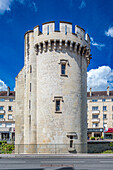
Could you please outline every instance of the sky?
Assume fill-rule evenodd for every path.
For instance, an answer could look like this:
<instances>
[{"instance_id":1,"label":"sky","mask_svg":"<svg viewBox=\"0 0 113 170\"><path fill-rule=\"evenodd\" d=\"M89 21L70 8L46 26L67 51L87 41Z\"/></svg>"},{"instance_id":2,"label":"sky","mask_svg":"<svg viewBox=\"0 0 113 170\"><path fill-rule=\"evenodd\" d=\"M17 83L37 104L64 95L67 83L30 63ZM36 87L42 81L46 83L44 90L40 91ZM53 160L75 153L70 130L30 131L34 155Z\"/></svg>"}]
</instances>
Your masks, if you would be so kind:
<instances>
[{"instance_id":1,"label":"sky","mask_svg":"<svg viewBox=\"0 0 113 170\"><path fill-rule=\"evenodd\" d=\"M87 89L92 88L92 91L106 90L108 85L110 88L110 90L113 90L113 29L113 0L105 1L107 0L0 0L0 91L7 90L8 85L13 91L15 87L15 78L24 65L24 35L26 31L31 30L38 24L41 28L42 23L50 21L55 21L56 25L56 30L60 29L59 28L59 21L63 21L72 22L73 26L73 33L74 31L74 26L78 25L84 29L89 34L91 42L91 49L92 59L87 69Z\"/></svg>"}]
</instances>

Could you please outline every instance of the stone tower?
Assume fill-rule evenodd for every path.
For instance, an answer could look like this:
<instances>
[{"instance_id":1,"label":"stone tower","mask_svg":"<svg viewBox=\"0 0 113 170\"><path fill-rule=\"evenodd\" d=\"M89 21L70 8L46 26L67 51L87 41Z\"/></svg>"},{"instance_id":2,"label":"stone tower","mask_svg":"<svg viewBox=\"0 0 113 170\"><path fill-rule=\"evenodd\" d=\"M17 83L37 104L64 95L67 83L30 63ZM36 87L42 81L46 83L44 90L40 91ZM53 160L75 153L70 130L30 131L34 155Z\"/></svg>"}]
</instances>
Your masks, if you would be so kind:
<instances>
[{"instance_id":1,"label":"stone tower","mask_svg":"<svg viewBox=\"0 0 113 170\"><path fill-rule=\"evenodd\" d=\"M34 153L45 153L43 152L49 153L54 152L54 148L58 152L72 152L83 153L87 152L87 66L90 61L90 40L89 35L85 33L84 29L76 25L75 28L75 33L72 33L72 23L66 22L61 21L59 25L59 31L55 31L55 22L49 22L42 24L42 32L40 32L39 26L34 27L34 29L29 31L25 33L25 53L24 66L16 78L16 139L15 144L22 144L16 146L16 150L20 152L29 153L29 152Z\"/></svg>"}]
</instances>

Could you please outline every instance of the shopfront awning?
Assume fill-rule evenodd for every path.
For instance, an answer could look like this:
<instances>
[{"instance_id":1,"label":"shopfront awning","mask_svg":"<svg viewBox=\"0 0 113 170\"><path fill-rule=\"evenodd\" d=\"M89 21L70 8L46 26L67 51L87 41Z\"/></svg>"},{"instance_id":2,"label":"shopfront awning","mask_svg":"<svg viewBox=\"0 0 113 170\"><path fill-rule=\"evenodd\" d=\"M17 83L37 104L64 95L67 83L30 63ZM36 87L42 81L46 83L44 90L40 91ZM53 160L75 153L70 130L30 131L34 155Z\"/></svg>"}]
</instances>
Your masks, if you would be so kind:
<instances>
[{"instance_id":1,"label":"shopfront awning","mask_svg":"<svg viewBox=\"0 0 113 170\"><path fill-rule=\"evenodd\" d=\"M113 133L113 128L105 128L104 133Z\"/></svg>"}]
</instances>

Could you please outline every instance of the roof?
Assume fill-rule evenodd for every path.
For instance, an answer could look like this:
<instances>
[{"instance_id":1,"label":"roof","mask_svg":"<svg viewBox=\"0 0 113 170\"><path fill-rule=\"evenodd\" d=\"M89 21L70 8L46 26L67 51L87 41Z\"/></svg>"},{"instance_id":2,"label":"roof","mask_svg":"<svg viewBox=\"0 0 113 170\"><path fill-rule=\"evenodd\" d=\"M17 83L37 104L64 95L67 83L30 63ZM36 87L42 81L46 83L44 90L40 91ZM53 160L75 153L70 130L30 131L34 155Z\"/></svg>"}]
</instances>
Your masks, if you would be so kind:
<instances>
[{"instance_id":1,"label":"roof","mask_svg":"<svg viewBox=\"0 0 113 170\"><path fill-rule=\"evenodd\" d=\"M6 97L7 95L7 91L0 91L0 96L2 96ZM10 91L9 97L10 96L15 96L15 91Z\"/></svg>"},{"instance_id":2,"label":"roof","mask_svg":"<svg viewBox=\"0 0 113 170\"><path fill-rule=\"evenodd\" d=\"M94 91L96 92L91 92L92 95L90 96L90 92L87 92L87 97L94 97L106 96L107 98L108 94L107 96L107 91ZM113 96L113 91L109 91L109 96Z\"/></svg>"}]
</instances>

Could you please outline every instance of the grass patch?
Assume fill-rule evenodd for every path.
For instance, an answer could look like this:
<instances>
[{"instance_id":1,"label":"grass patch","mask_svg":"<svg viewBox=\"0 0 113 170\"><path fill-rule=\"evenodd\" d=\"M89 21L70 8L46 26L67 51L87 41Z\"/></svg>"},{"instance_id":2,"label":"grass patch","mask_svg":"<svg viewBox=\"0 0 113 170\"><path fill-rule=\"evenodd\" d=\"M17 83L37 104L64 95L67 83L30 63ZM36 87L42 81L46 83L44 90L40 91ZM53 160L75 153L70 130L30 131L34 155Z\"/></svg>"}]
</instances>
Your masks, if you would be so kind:
<instances>
[{"instance_id":1,"label":"grass patch","mask_svg":"<svg viewBox=\"0 0 113 170\"><path fill-rule=\"evenodd\" d=\"M107 150L101 153L106 154L108 154L106 153L113 154L113 150Z\"/></svg>"}]
</instances>

